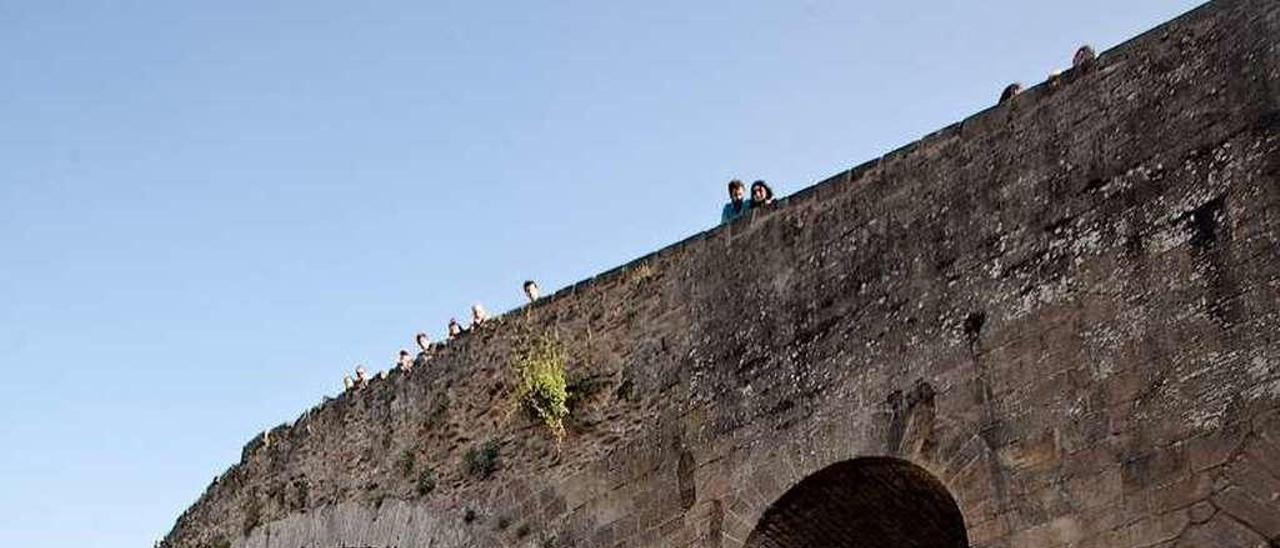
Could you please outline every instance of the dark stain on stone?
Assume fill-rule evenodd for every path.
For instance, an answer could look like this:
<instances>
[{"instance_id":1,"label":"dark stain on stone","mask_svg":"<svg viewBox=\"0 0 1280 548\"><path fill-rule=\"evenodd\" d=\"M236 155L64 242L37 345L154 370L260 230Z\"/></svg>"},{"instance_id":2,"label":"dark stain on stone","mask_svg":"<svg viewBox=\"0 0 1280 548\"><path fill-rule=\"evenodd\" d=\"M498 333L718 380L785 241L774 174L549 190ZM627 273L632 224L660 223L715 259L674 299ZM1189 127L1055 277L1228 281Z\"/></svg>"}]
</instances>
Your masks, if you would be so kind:
<instances>
[{"instance_id":1,"label":"dark stain on stone","mask_svg":"<svg viewBox=\"0 0 1280 548\"><path fill-rule=\"evenodd\" d=\"M933 424L935 416L934 401L936 393L932 386L920 378L914 384L910 391L905 394L901 391L893 391L887 399L890 416L886 437L886 449L891 454L904 454L919 456L932 448L935 444L932 438Z\"/></svg>"},{"instance_id":2,"label":"dark stain on stone","mask_svg":"<svg viewBox=\"0 0 1280 548\"><path fill-rule=\"evenodd\" d=\"M725 513L723 503L718 499L714 499L711 503L708 519L708 532L704 544L708 548L719 548L722 544L724 519Z\"/></svg>"},{"instance_id":3,"label":"dark stain on stone","mask_svg":"<svg viewBox=\"0 0 1280 548\"><path fill-rule=\"evenodd\" d=\"M1081 195L1095 192L1106 186L1107 182L1104 178L1093 178L1088 181L1076 195Z\"/></svg>"},{"instance_id":4,"label":"dark stain on stone","mask_svg":"<svg viewBox=\"0 0 1280 548\"><path fill-rule=\"evenodd\" d=\"M1189 241L1194 250L1202 252L1216 246L1222 236L1220 234L1224 220L1224 214L1225 196L1218 196L1179 217L1179 222L1184 223L1185 228L1191 232L1191 237Z\"/></svg>"},{"instance_id":5,"label":"dark stain on stone","mask_svg":"<svg viewBox=\"0 0 1280 548\"><path fill-rule=\"evenodd\" d=\"M677 471L677 475L679 494L681 507L686 511L692 508L696 500L696 487L694 477L694 471L696 466L696 462L692 453L686 448L682 448L680 452Z\"/></svg>"},{"instance_id":6,"label":"dark stain on stone","mask_svg":"<svg viewBox=\"0 0 1280 548\"><path fill-rule=\"evenodd\" d=\"M895 454L899 451L906 428L906 419L905 421L906 410L905 399L901 391L894 390L887 398L886 402L890 415L889 423L886 436L886 449L890 454Z\"/></svg>"},{"instance_id":7,"label":"dark stain on stone","mask_svg":"<svg viewBox=\"0 0 1280 548\"><path fill-rule=\"evenodd\" d=\"M1212 298L1208 300L1207 312L1217 325L1227 331L1244 320L1234 298L1241 293L1239 281L1235 277L1235 272L1228 266L1224 251L1231 242L1231 234L1228 228L1228 219L1225 194L1221 194L1179 217L1178 221L1190 234L1190 253L1208 286L1208 291Z\"/></svg>"},{"instance_id":8,"label":"dark stain on stone","mask_svg":"<svg viewBox=\"0 0 1280 548\"><path fill-rule=\"evenodd\" d=\"M1134 258L1143 257L1146 247L1141 234L1135 231L1127 235L1123 242L1123 247L1125 254L1129 257Z\"/></svg>"},{"instance_id":9,"label":"dark stain on stone","mask_svg":"<svg viewBox=\"0 0 1280 548\"><path fill-rule=\"evenodd\" d=\"M1150 471L1153 455L1148 452L1142 452L1125 456L1122 460L1122 482L1126 489L1135 489L1147 486L1150 480Z\"/></svg>"},{"instance_id":10,"label":"dark stain on stone","mask_svg":"<svg viewBox=\"0 0 1280 548\"><path fill-rule=\"evenodd\" d=\"M978 339L984 326L986 321L986 317L985 313L981 311L977 311L969 314L965 319L963 323L963 332L970 345L974 344Z\"/></svg>"}]
</instances>

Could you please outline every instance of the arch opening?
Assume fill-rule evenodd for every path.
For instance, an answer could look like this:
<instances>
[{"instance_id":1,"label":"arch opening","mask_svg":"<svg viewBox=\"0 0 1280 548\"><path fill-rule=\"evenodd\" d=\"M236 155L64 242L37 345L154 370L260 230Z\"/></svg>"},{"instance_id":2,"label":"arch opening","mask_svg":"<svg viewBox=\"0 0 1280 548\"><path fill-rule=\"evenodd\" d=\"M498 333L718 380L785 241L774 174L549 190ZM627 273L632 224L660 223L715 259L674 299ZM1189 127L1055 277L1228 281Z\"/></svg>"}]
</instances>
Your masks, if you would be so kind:
<instances>
[{"instance_id":1,"label":"arch opening","mask_svg":"<svg viewBox=\"0 0 1280 548\"><path fill-rule=\"evenodd\" d=\"M854 459L833 464L806 477L786 492L766 510L745 543L749 548L833 548L838 547L965 548L969 546L962 515L953 497L940 481L924 469L901 459L875 457Z\"/></svg>"}]
</instances>

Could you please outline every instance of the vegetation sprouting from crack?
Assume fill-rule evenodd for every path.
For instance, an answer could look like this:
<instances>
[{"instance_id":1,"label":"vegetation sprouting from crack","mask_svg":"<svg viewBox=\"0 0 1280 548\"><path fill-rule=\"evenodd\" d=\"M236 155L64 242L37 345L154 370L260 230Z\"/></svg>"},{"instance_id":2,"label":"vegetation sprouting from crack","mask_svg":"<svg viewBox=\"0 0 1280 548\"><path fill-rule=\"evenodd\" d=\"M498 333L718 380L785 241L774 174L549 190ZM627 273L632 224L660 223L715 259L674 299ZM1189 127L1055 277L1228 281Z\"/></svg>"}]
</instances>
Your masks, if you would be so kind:
<instances>
[{"instance_id":1,"label":"vegetation sprouting from crack","mask_svg":"<svg viewBox=\"0 0 1280 548\"><path fill-rule=\"evenodd\" d=\"M546 335L531 338L518 349L513 361L513 368L518 376L515 397L517 404L531 417L543 423L558 440L564 436L564 422L570 412L568 405L569 396L565 370L568 357L566 350L556 339Z\"/></svg>"}]
</instances>

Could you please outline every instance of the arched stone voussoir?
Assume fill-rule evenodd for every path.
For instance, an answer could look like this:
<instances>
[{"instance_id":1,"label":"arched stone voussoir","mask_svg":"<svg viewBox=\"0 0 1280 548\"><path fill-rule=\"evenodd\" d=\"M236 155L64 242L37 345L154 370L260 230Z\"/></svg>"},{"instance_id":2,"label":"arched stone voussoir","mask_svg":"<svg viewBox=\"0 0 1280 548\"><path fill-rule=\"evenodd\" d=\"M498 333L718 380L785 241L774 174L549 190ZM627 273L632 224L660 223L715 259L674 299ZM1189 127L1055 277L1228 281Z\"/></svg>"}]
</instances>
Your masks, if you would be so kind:
<instances>
[{"instance_id":1,"label":"arched stone voussoir","mask_svg":"<svg viewBox=\"0 0 1280 548\"><path fill-rule=\"evenodd\" d=\"M742 545L757 548L774 548L838 546L895 546L907 548L960 548L968 546L964 517L949 489L937 476L917 464L891 456L863 456L832 463L787 486L770 502L751 511L755 526Z\"/></svg>"}]
</instances>

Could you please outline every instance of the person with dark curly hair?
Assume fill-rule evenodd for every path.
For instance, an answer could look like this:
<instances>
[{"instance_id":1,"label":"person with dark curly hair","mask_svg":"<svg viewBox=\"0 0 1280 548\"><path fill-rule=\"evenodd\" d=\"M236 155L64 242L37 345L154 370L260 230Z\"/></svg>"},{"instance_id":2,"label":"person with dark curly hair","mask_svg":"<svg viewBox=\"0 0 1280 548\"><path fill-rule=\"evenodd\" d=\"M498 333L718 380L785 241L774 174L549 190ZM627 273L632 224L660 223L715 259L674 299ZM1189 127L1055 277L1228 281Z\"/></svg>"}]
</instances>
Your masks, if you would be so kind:
<instances>
[{"instance_id":1,"label":"person with dark curly hair","mask_svg":"<svg viewBox=\"0 0 1280 548\"><path fill-rule=\"evenodd\" d=\"M770 186L764 180L757 180L751 184L751 196L750 209L756 209L771 205L774 201L774 194Z\"/></svg>"}]
</instances>

